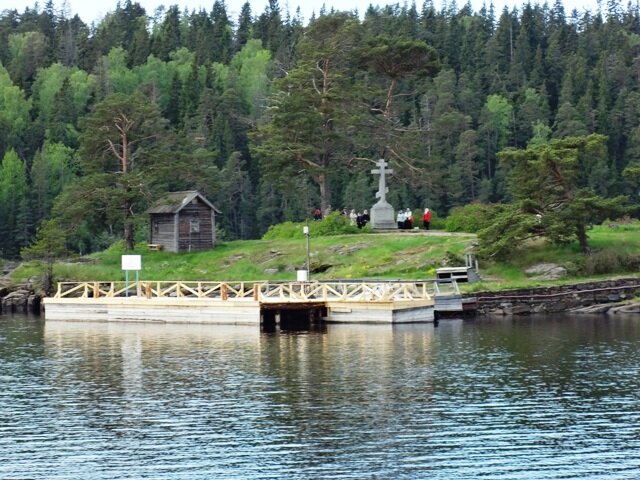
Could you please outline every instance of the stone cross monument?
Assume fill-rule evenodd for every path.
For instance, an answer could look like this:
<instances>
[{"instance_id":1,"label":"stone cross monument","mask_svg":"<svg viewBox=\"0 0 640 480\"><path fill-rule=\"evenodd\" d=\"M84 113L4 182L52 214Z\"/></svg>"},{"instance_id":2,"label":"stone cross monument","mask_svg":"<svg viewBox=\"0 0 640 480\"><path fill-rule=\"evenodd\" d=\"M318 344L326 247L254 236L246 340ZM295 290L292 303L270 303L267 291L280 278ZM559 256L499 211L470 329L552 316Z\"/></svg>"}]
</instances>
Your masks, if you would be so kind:
<instances>
[{"instance_id":1,"label":"stone cross monument","mask_svg":"<svg viewBox=\"0 0 640 480\"><path fill-rule=\"evenodd\" d=\"M371 170L371 174L379 174L379 189L375 196L380 199L371 209L371 224L373 229L393 229L398 228L394 218L394 209L386 200L386 193L388 193L388 187L386 187L386 179L385 175L393 173L393 170L385 168L389 165L384 159L380 159L376 164L378 168Z\"/></svg>"}]
</instances>

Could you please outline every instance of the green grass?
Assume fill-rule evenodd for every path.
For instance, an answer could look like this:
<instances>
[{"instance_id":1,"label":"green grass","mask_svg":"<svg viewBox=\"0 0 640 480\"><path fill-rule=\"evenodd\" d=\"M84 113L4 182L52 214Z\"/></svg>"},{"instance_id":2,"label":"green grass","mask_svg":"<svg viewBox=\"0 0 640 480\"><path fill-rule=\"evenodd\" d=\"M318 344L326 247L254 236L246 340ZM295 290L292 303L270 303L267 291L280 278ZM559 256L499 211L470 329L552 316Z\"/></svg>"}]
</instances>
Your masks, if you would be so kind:
<instances>
[{"instance_id":1,"label":"green grass","mask_svg":"<svg viewBox=\"0 0 640 480\"><path fill-rule=\"evenodd\" d=\"M435 276L435 268L442 264L450 251L460 256L473 236L449 237L431 237L410 233L391 234L353 234L310 238L310 254L312 270L319 269L326 270L321 273L312 273L313 278L320 279L376 278L427 278ZM149 251L145 245L139 245L133 253L142 254L142 268L139 278L147 280L295 280L297 269L303 269L306 261L306 243L304 239L277 239L226 242L209 251L190 253L173 253ZM57 281L108 281L122 279L124 274L121 270L121 255L125 253L121 243L109 249L83 258L61 262L55 265L54 272ZM35 263L24 263L12 276L15 281L20 281L40 273L40 267Z\"/></svg>"},{"instance_id":2,"label":"green grass","mask_svg":"<svg viewBox=\"0 0 640 480\"><path fill-rule=\"evenodd\" d=\"M524 288L600 280L615 277L637 275L640 264L640 222L616 224L606 223L595 227L589 231L589 244L592 251L592 255L586 256L580 252L577 241L564 245L555 245L541 241L522 249L508 261L500 262L481 262L480 269L483 282L471 285L466 285L462 288L467 291L496 290L511 288ZM569 275L561 280L543 281L530 278L525 272L526 268L539 263L555 263L567 268Z\"/></svg>"},{"instance_id":3,"label":"green grass","mask_svg":"<svg viewBox=\"0 0 640 480\"><path fill-rule=\"evenodd\" d=\"M435 269L443 265L460 266L463 252L475 238L472 234L459 236L425 235L408 232L389 234L358 234L312 237L310 244L312 275L313 279L426 279L435 277ZM480 260L480 273L484 280L480 283L463 285L464 290L473 291L531 287L591 280L637 274L640 263L640 222L633 222L613 228L607 225L599 226L590 231L590 243L595 253L586 258L574 243L558 246L540 242L523 247L510 261L500 263ZM303 268L306 260L306 243L304 238L259 240L225 242L211 251L179 254L149 251L145 245L139 245L134 253L142 254L141 280L296 280L296 270ZM116 244L107 250L90 256L58 263L54 269L56 281L109 281L123 279L124 275L120 268L121 255L125 253L122 244ZM523 272L527 267L542 262L560 264L569 270L569 276L559 281L541 281L530 278ZM12 274L12 279L17 282L40 274L42 270L35 262L24 264Z\"/></svg>"}]
</instances>

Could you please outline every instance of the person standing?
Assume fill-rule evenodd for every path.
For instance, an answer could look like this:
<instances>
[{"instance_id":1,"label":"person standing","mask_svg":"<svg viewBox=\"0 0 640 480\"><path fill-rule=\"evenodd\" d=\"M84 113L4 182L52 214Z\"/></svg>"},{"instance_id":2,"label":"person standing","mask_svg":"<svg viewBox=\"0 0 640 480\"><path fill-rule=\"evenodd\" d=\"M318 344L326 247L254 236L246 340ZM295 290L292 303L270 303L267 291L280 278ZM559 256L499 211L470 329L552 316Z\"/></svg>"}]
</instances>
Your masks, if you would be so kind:
<instances>
[{"instance_id":1,"label":"person standing","mask_svg":"<svg viewBox=\"0 0 640 480\"><path fill-rule=\"evenodd\" d=\"M404 229L405 215L404 211L401 208L398 212L397 217L397 223L398 229Z\"/></svg>"},{"instance_id":2,"label":"person standing","mask_svg":"<svg viewBox=\"0 0 640 480\"><path fill-rule=\"evenodd\" d=\"M411 209L407 208L404 213L404 229L411 230L412 226L412 218Z\"/></svg>"},{"instance_id":3,"label":"person standing","mask_svg":"<svg viewBox=\"0 0 640 480\"><path fill-rule=\"evenodd\" d=\"M350 220L350 224L354 226L357 224L357 215L355 211L355 209L352 209L349 215Z\"/></svg>"},{"instance_id":4,"label":"person standing","mask_svg":"<svg viewBox=\"0 0 640 480\"><path fill-rule=\"evenodd\" d=\"M367 225L370 221L370 216L368 210L365 209L362 216L362 225L363 227Z\"/></svg>"},{"instance_id":5,"label":"person standing","mask_svg":"<svg viewBox=\"0 0 640 480\"><path fill-rule=\"evenodd\" d=\"M423 225L425 229L426 230L430 230L431 214L431 210L430 212L429 208L425 208L423 216Z\"/></svg>"}]
</instances>

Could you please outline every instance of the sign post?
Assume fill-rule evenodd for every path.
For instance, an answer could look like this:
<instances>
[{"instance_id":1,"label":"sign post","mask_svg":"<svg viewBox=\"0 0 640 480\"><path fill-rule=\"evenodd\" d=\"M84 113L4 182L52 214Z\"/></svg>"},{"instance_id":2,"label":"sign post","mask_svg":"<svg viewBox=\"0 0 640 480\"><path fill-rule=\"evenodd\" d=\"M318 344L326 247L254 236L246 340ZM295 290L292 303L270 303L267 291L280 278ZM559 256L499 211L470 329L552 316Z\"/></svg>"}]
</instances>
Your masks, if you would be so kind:
<instances>
[{"instance_id":1,"label":"sign post","mask_svg":"<svg viewBox=\"0 0 640 480\"><path fill-rule=\"evenodd\" d=\"M306 276L305 281L310 281L310 234L309 227L310 226L307 225L303 226L303 234L305 235L306 239Z\"/></svg>"},{"instance_id":2,"label":"sign post","mask_svg":"<svg viewBox=\"0 0 640 480\"><path fill-rule=\"evenodd\" d=\"M122 268L125 272L125 294L128 298L129 286L129 280L128 275L129 271L135 271L136 275L136 297L139 292L139 272L141 269L141 255L122 255Z\"/></svg>"}]
</instances>

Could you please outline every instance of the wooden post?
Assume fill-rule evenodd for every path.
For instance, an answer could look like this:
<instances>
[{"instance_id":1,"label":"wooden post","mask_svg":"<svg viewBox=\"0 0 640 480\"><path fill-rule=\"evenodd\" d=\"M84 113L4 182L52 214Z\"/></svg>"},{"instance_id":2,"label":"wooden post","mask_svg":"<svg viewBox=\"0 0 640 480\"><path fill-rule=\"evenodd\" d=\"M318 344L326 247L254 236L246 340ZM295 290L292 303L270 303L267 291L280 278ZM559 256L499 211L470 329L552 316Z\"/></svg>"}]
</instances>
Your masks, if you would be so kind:
<instances>
[{"instance_id":1,"label":"wooden post","mask_svg":"<svg viewBox=\"0 0 640 480\"><path fill-rule=\"evenodd\" d=\"M259 301L259 288L260 288L259 284L255 283L254 282L253 289L253 297L254 301Z\"/></svg>"},{"instance_id":2,"label":"wooden post","mask_svg":"<svg viewBox=\"0 0 640 480\"><path fill-rule=\"evenodd\" d=\"M145 282L144 286L145 294L146 298L149 299L152 297L152 290L150 282Z\"/></svg>"},{"instance_id":3,"label":"wooden post","mask_svg":"<svg viewBox=\"0 0 640 480\"><path fill-rule=\"evenodd\" d=\"M226 283L222 283L221 286L221 298L224 302L225 301L228 299L228 287Z\"/></svg>"},{"instance_id":4,"label":"wooden post","mask_svg":"<svg viewBox=\"0 0 640 480\"><path fill-rule=\"evenodd\" d=\"M99 284L98 282L94 282L93 291L93 296L94 298L98 298L100 295Z\"/></svg>"}]
</instances>

